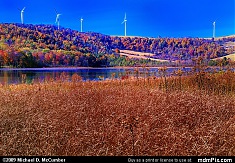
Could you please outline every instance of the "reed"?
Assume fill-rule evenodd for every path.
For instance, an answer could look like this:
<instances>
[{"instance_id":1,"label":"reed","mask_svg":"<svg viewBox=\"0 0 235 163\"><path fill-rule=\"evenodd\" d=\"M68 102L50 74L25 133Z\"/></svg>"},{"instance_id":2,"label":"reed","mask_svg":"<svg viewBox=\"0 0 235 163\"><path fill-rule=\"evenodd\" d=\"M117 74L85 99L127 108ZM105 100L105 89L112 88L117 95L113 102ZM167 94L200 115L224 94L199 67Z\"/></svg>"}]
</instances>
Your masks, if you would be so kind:
<instances>
[{"instance_id":1,"label":"reed","mask_svg":"<svg viewBox=\"0 0 235 163\"><path fill-rule=\"evenodd\" d=\"M198 87L196 79L198 75L182 76L175 76L159 78L148 76L148 82L143 78L127 78L120 80L115 79L102 81L93 81L83 82L79 76L74 75L70 81L65 75L61 76L62 80L52 80L42 83L25 84L0 86L0 135L1 139L0 154L5 156L40 155L59 156L57 155L82 156L122 156L129 155L154 156L158 155L163 156L191 156L193 155L202 156L206 155L217 156L235 155L234 143L235 127L235 99L234 101L235 81L234 72L227 71L220 73L206 73L201 79L204 86ZM158 88L164 82L168 86L164 86L164 90ZM179 85L174 84L178 81Z\"/></svg>"}]
</instances>

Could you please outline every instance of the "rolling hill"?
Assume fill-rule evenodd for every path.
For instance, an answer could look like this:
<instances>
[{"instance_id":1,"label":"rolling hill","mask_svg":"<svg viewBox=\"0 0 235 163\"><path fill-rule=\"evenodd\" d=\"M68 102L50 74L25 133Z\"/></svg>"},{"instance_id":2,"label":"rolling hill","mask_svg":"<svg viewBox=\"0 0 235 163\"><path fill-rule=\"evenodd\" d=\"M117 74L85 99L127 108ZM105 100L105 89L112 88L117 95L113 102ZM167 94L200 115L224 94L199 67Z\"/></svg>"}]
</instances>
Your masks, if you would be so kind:
<instances>
[{"instance_id":1,"label":"rolling hill","mask_svg":"<svg viewBox=\"0 0 235 163\"><path fill-rule=\"evenodd\" d=\"M118 53L122 56L126 56L130 58L134 58L143 59L155 61L162 62L169 62L169 60L158 59L154 58L154 54L152 53L139 52L128 50L120 50L120 53Z\"/></svg>"},{"instance_id":2,"label":"rolling hill","mask_svg":"<svg viewBox=\"0 0 235 163\"><path fill-rule=\"evenodd\" d=\"M235 52L234 54L226 55L227 56L219 57L212 60L224 59L222 58L226 57L227 59L231 59L231 61L235 61Z\"/></svg>"},{"instance_id":3,"label":"rolling hill","mask_svg":"<svg viewBox=\"0 0 235 163\"><path fill-rule=\"evenodd\" d=\"M173 63L178 60L180 60L185 64L190 64L193 58L201 57L208 60L225 56L235 53L234 43L235 41L235 36L219 38L214 40L210 39L196 38L159 38L131 37L111 36L93 32L80 32L66 28L61 28L59 31L55 26L49 25L38 25L6 24L0 24L0 66L27 67L63 66L89 66L93 67L110 66L133 66L147 64L154 66L161 62L168 62Z\"/></svg>"}]
</instances>

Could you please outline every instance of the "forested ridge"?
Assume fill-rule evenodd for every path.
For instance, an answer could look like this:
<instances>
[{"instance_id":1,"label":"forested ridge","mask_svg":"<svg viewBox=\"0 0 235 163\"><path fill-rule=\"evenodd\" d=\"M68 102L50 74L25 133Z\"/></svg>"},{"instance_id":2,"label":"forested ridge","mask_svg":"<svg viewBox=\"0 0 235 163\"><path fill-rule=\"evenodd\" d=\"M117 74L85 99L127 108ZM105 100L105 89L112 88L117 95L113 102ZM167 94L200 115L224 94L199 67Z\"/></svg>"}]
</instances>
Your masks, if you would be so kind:
<instances>
[{"instance_id":1,"label":"forested ridge","mask_svg":"<svg viewBox=\"0 0 235 163\"><path fill-rule=\"evenodd\" d=\"M38 25L6 24L0 24L0 66L23 67L39 67L62 66L88 66L92 67L115 66L138 66L145 65L154 66L160 64L160 63L148 60L138 59L131 59L127 57L119 55L119 50L130 50L138 52L145 52L154 54L152 58L168 60L170 65L174 61L180 60L182 63L189 64L195 59L199 57L203 58L207 63L211 59L228 55L234 53L234 47L225 47L226 43L235 41L235 37L231 37L213 40L214 39L190 38L162 38L128 37L111 36L93 32L80 32L66 28L62 28L58 31L56 26L50 25Z\"/></svg>"}]
</instances>

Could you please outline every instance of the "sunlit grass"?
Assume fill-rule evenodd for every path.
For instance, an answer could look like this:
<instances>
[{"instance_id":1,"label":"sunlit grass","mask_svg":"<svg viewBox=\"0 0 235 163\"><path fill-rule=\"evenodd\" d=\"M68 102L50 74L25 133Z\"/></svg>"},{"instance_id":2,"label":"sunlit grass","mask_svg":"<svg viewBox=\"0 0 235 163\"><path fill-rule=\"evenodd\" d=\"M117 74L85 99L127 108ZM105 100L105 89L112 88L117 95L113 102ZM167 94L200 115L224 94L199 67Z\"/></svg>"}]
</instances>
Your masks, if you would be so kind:
<instances>
[{"instance_id":1,"label":"sunlit grass","mask_svg":"<svg viewBox=\"0 0 235 163\"><path fill-rule=\"evenodd\" d=\"M82 82L80 76L73 76L73 82L62 81L60 80L41 83L0 86L0 136L1 138L0 155L76 155L80 156L99 155L146 155L151 156L162 155L172 156L179 155L235 155L234 143L235 139L235 112L234 85L228 81L234 81L235 78L233 73L229 74L216 74L211 76L208 74L202 78L204 84L199 88L197 82L197 76L182 77L180 82L177 76L164 79L151 77L134 79ZM213 82L219 85L213 87L209 87ZM167 82L168 86L164 88L164 82Z\"/></svg>"},{"instance_id":2,"label":"sunlit grass","mask_svg":"<svg viewBox=\"0 0 235 163\"><path fill-rule=\"evenodd\" d=\"M219 57L212 60L224 59L223 58L225 57L229 59L231 59L231 61L235 61L235 52L234 54L230 54L222 57Z\"/></svg>"}]
</instances>

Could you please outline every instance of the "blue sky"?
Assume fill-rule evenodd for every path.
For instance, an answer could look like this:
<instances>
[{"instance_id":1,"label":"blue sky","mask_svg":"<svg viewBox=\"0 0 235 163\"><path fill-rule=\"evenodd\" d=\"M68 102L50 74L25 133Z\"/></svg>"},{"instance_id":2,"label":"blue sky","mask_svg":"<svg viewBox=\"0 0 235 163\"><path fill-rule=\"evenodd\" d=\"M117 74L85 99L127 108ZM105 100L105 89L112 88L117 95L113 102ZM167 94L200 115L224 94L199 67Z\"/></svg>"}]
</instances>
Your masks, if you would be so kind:
<instances>
[{"instance_id":1,"label":"blue sky","mask_svg":"<svg viewBox=\"0 0 235 163\"><path fill-rule=\"evenodd\" d=\"M24 14L24 20L25 24L51 24L55 25L55 17L56 19L55 9L61 14L60 21L61 26L76 30L80 30L80 18L83 17L83 32L92 31L110 35L124 35L124 24L121 24L124 18L125 11L127 15L127 35L132 36L159 37L212 37L213 23L216 20L216 36L223 36L235 34L235 0L56 0L0 0L0 23L20 23L20 13L19 9L26 7Z\"/></svg>"}]
</instances>

